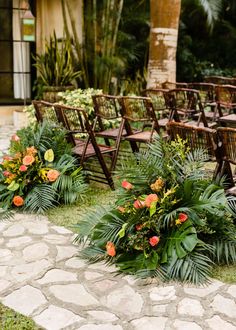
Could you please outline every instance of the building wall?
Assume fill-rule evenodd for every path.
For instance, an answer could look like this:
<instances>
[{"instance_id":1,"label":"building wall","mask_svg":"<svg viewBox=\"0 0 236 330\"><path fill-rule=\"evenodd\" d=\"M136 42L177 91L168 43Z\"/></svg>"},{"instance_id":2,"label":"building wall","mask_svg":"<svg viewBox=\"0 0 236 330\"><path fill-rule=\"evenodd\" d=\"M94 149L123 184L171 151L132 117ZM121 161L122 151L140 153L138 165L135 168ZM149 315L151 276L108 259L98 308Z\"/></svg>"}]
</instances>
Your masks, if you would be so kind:
<instances>
[{"instance_id":1,"label":"building wall","mask_svg":"<svg viewBox=\"0 0 236 330\"><path fill-rule=\"evenodd\" d=\"M63 18L61 6L61 0L36 0L36 11L37 15L36 20L36 49L38 53L42 52L44 49L45 39L48 39L52 35L54 30L55 30L57 38L63 37ZM73 9L74 18L76 23L77 33L80 41L82 41L82 25L83 27L82 20L82 0L69 0L70 4ZM72 28L69 26L70 32Z\"/></svg>"}]
</instances>

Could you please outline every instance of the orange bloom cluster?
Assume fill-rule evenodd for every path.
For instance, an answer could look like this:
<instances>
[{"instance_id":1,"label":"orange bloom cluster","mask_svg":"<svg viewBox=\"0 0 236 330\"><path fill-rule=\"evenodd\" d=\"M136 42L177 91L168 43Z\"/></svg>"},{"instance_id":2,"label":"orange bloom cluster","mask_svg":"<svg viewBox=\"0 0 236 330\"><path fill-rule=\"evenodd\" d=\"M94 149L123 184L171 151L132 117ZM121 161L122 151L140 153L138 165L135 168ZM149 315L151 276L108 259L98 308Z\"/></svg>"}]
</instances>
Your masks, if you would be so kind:
<instances>
[{"instance_id":1,"label":"orange bloom cluster","mask_svg":"<svg viewBox=\"0 0 236 330\"><path fill-rule=\"evenodd\" d=\"M107 254L112 257L114 257L116 255L116 251L114 243L109 241L108 243L107 241L106 248Z\"/></svg>"}]
</instances>

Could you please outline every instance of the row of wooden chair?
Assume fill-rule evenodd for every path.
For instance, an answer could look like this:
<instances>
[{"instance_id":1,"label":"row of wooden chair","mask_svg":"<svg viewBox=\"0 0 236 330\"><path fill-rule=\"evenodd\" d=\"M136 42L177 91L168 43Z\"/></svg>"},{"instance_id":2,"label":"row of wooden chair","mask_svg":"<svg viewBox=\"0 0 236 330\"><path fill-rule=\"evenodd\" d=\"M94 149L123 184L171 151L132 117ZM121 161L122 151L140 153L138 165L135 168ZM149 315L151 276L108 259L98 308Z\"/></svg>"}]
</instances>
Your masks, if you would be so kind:
<instances>
[{"instance_id":1,"label":"row of wooden chair","mask_svg":"<svg viewBox=\"0 0 236 330\"><path fill-rule=\"evenodd\" d=\"M214 173L214 177L226 175L227 188L234 187L234 181L233 172L230 164L236 165L236 128L219 127L216 129L214 129L203 127L190 126L190 125L183 123L173 122L168 123L168 134L171 140L175 140L178 136L179 137L186 141L188 147L192 150L199 149L203 149L207 151L210 160L216 161L216 165Z\"/></svg>"},{"instance_id":2,"label":"row of wooden chair","mask_svg":"<svg viewBox=\"0 0 236 330\"><path fill-rule=\"evenodd\" d=\"M60 123L68 131L68 140L73 146L73 152L78 157L80 165L93 174L91 178L96 181L109 184L112 189L114 189L114 183L112 177L112 173L115 168L120 147L120 143L125 140L129 142L133 152L138 152L140 143L147 143L151 141L154 133L159 133L159 127L152 104L151 99L146 97L117 97L109 95L98 95L93 97L95 112L95 117L93 123L89 122L85 109L76 108L60 104L53 104L42 101L33 101L37 120L40 122L44 120L48 120L55 123ZM95 157L98 160L99 166L95 166L90 160Z\"/></svg>"},{"instance_id":3,"label":"row of wooden chair","mask_svg":"<svg viewBox=\"0 0 236 330\"><path fill-rule=\"evenodd\" d=\"M166 126L166 117L172 119L170 113L177 115L182 113L182 120L186 119L189 121L194 121L190 124L195 124L198 126L212 127L217 125L218 119L233 112L236 107L236 86L226 85L216 85L208 83L193 83L188 84L188 88L177 88L169 90L157 88L153 89L147 89L142 94L151 98L156 112L161 117L160 126ZM174 118L179 122L181 118ZM172 110L174 106L175 111Z\"/></svg>"}]
</instances>

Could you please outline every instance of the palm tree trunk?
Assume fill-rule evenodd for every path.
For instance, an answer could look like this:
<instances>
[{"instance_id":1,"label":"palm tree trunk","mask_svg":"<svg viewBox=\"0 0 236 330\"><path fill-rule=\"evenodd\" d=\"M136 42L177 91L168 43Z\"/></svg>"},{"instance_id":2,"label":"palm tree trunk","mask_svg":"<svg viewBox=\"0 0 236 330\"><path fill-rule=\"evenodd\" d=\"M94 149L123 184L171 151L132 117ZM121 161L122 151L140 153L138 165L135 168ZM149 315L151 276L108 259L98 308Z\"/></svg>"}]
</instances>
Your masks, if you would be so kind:
<instances>
[{"instance_id":1,"label":"palm tree trunk","mask_svg":"<svg viewBox=\"0 0 236 330\"><path fill-rule=\"evenodd\" d=\"M166 81L176 82L176 57L178 33L179 21L181 5L181 0L150 0L150 12L151 20L150 41L147 86L148 88L155 87Z\"/></svg>"}]
</instances>

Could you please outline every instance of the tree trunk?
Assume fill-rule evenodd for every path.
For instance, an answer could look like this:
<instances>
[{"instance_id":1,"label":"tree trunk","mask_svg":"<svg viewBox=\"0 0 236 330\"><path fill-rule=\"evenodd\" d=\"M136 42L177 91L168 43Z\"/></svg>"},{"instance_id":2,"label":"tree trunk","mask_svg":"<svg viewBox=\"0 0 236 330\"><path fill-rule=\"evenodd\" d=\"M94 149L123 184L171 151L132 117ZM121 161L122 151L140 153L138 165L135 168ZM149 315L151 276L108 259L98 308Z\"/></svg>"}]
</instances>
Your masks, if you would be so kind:
<instances>
[{"instance_id":1,"label":"tree trunk","mask_svg":"<svg viewBox=\"0 0 236 330\"><path fill-rule=\"evenodd\" d=\"M166 81L175 82L176 78L176 57L178 33L179 21L181 5L181 0L150 0L150 19L151 23L149 57L147 87L150 88L156 87Z\"/></svg>"}]
</instances>

